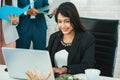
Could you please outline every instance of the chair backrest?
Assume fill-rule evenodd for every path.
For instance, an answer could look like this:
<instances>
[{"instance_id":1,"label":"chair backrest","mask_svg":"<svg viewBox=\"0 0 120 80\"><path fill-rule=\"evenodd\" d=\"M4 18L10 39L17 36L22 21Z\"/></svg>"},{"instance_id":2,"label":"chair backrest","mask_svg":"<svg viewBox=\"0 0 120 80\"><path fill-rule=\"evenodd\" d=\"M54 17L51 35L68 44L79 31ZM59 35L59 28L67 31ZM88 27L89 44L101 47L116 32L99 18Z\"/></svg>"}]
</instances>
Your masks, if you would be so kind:
<instances>
[{"instance_id":1,"label":"chair backrest","mask_svg":"<svg viewBox=\"0 0 120 80\"><path fill-rule=\"evenodd\" d=\"M118 41L118 25L119 21L117 20L111 20L101 19L85 18L80 18L83 23L83 24L87 29L89 31L94 35L96 39L95 50L95 57L96 61L95 68L97 68L101 70L101 75L106 76L111 76L111 77L113 76L114 66L115 53Z\"/></svg>"}]
</instances>

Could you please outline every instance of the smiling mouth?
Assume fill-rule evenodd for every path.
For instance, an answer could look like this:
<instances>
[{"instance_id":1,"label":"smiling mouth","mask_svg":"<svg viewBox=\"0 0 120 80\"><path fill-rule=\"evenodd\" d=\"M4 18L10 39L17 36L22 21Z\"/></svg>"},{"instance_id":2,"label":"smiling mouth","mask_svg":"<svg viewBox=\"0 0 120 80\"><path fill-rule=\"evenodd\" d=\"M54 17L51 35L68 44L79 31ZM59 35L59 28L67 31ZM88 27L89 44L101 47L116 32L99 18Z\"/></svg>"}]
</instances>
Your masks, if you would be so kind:
<instances>
[{"instance_id":1,"label":"smiling mouth","mask_svg":"<svg viewBox=\"0 0 120 80\"><path fill-rule=\"evenodd\" d=\"M62 31L66 32L67 31L69 30L67 29L62 29Z\"/></svg>"}]
</instances>

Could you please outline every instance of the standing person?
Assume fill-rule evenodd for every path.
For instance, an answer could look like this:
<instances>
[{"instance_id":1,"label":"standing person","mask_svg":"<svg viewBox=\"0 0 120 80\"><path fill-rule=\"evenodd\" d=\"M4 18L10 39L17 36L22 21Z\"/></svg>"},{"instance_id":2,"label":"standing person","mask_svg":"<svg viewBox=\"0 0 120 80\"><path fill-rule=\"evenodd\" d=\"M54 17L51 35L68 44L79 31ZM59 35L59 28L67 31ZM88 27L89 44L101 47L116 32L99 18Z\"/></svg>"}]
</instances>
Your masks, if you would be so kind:
<instances>
[{"instance_id":1,"label":"standing person","mask_svg":"<svg viewBox=\"0 0 120 80\"><path fill-rule=\"evenodd\" d=\"M10 22L4 20L0 20L1 24L0 22L0 62L1 64L5 64L5 63L2 52L1 48L3 47L7 47L14 48L16 47L16 42L15 41L19 38L16 28L17 23L18 25L19 19L17 16L13 16L16 14L9 16L9 17L11 21L12 22ZM17 0L0 0L1 2L0 6L2 6L6 4L9 5L17 6Z\"/></svg>"},{"instance_id":2,"label":"standing person","mask_svg":"<svg viewBox=\"0 0 120 80\"><path fill-rule=\"evenodd\" d=\"M33 43L33 49L38 49L40 50L45 49L46 45L46 36L47 26L44 14L39 12L37 9L49 5L48 2L48 0L36 0L29 10L24 14L20 16L19 24L17 28L18 32L18 33L20 37L17 41L17 48L24 48L29 49L31 44L31 40ZM22 8L33 2L33 0L18 0L18 5L21 9Z\"/></svg>"},{"instance_id":3,"label":"standing person","mask_svg":"<svg viewBox=\"0 0 120 80\"><path fill-rule=\"evenodd\" d=\"M55 15L55 21L56 21L58 25L59 31L56 32L51 35L49 40L48 47L49 48L47 48L50 54L51 59L53 67L53 70L55 74L66 74L66 73L70 74L74 74L83 73L85 69L89 68L93 68L94 67L95 59L94 60L95 52L95 39L93 35L91 33L87 32L85 28L82 24L80 20L80 17L74 4L70 2L64 2L66 3L62 3L58 8Z\"/></svg>"}]
</instances>

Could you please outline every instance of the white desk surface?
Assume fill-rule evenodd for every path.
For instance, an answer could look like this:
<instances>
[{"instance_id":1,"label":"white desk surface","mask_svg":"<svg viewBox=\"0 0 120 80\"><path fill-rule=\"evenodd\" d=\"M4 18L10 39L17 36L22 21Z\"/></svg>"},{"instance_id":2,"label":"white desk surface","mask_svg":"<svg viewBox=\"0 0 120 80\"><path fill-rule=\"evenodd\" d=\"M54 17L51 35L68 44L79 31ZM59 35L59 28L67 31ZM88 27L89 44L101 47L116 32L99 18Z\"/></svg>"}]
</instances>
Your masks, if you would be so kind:
<instances>
[{"instance_id":1,"label":"white desk surface","mask_svg":"<svg viewBox=\"0 0 120 80\"><path fill-rule=\"evenodd\" d=\"M19 80L17 79L13 79L9 77L8 72L6 72L3 70L7 67L4 65L0 65L0 80ZM100 80L120 80L119 78L108 77L104 76L100 76ZM83 80L87 80L85 79L85 75L83 74L78 74L74 76L77 77Z\"/></svg>"},{"instance_id":2,"label":"white desk surface","mask_svg":"<svg viewBox=\"0 0 120 80\"><path fill-rule=\"evenodd\" d=\"M8 72L6 72L4 71L6 67L5 65L0 65L0 80L15 80L17 79L13 79L9 77Z\"/></svg>"}]
</instances>

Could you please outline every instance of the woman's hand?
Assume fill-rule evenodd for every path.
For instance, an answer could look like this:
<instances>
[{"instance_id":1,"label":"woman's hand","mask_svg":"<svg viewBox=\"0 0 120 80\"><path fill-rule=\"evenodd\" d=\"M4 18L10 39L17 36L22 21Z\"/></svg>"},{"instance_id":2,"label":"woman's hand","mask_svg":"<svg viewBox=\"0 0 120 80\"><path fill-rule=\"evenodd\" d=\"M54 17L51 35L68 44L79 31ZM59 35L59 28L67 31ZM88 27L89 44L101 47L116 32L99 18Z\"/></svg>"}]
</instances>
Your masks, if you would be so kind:
<instances>
[{"instance_id":1,"label":"woman's hand","mask_svg":"<svg viewBox=\"0 0 120 80\"><path fill-rule=\"evenodd\" d=\"M7 17L11 20L12 24L16 25L17 24L19 23L19 17L15 15L10 15Z\"/></svg>"},{"instance_id":2,"label":"woman's hand","mask_svg":"<svg viewBox=\"0 0 120 80\"><path fill-rule=\"evenodd\" d=\"M59 74L66 74L67 72L67 68L64 67L60 68L53 67L53 72Z\"/></svg>"},{"instance_id":3,"label":"woman's hand","mask_svg":"<svg viewBox=\"0 0 120 80\"><path fill-rule=\"evenodd\" d=\"M26 74L29 78L29 80L49 80L49 78L51 74L50 72L46 75L45 76L40 74L36 68L34 72L33 72L29 70L26 72Z\"/></svg>"}]
</instances>

